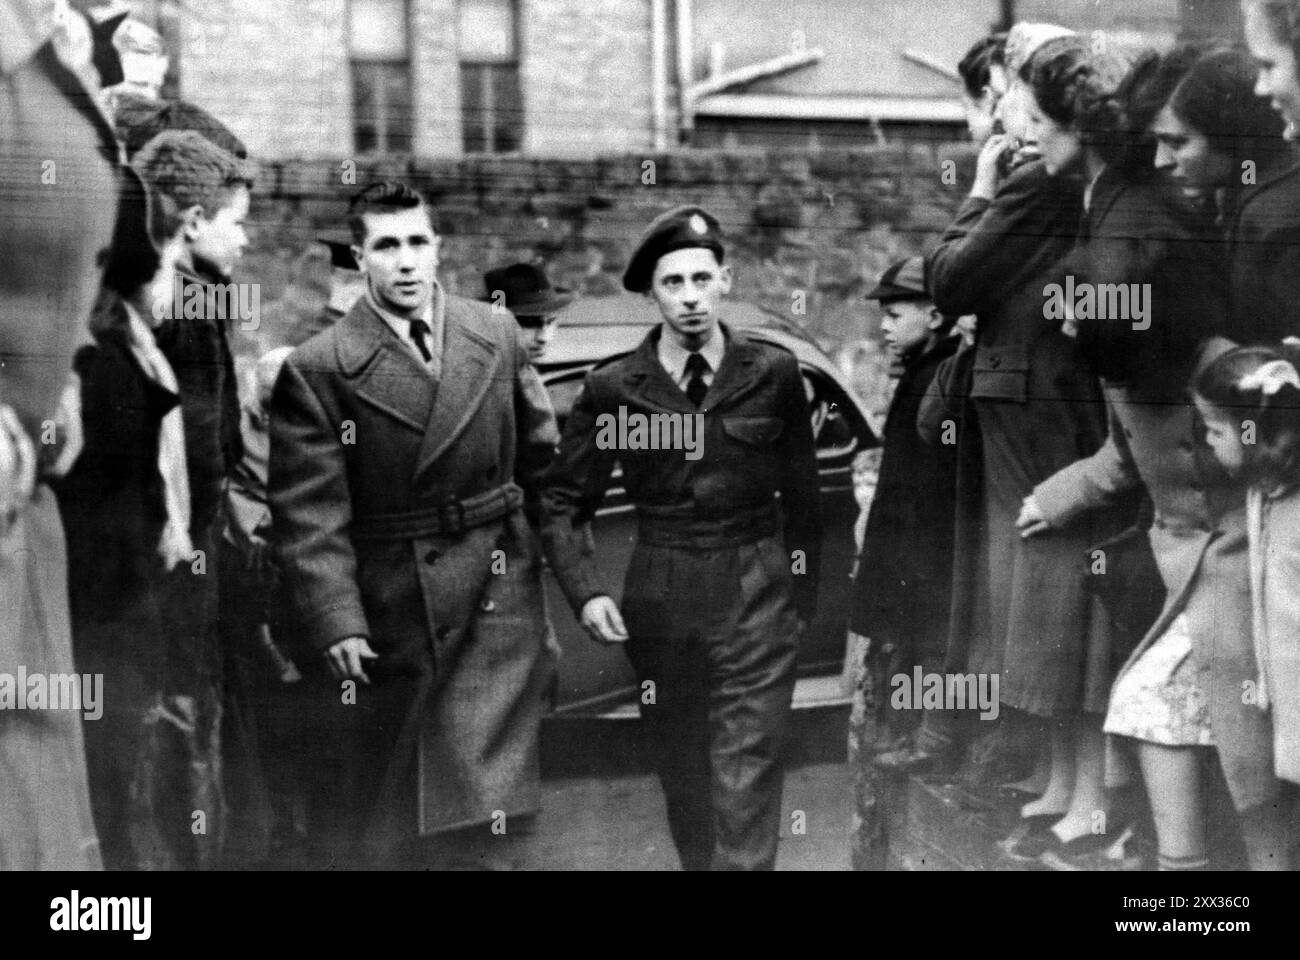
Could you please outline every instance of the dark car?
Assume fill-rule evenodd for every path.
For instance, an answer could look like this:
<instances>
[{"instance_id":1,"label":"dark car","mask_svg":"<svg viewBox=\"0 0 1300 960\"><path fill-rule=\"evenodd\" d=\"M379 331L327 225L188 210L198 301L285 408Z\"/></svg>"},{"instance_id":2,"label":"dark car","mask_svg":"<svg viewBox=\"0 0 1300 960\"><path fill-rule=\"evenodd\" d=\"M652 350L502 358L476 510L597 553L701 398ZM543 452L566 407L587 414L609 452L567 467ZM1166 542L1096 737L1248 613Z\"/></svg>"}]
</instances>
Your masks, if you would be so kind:
<instances>
[{"instance_id":1,"label":"dark car","mask_svg":"<svg viewBox=\"0 0 1300 960\"><path fill-rule=\"evenodd\" d=\"M851 473L856 453L879 445L860 406L830 359L793 322L751 304L731 301L723 308L722 319L753 337L784 347L797 357L803 374L816 441L821 481L824 536L818 613L803 640L800 652L800 676L795 695L795 707L838 705L848 699L841 687L850 576L855 548L852 528L858 512ZM580 300L565 309L539 369L562 427L581 389L586 373L596 364L631 352L660 319L655 304L642 297L630 295ZM636 717L636 679L621 649L593 642L574 618L553 575L547 572L546 585L551 617L563 650L555 709L558 715ZM598 561L612 585L621 585L635 536L636 522L616 468L606 498L592 525Z\"/></svg>"}]
</instances>

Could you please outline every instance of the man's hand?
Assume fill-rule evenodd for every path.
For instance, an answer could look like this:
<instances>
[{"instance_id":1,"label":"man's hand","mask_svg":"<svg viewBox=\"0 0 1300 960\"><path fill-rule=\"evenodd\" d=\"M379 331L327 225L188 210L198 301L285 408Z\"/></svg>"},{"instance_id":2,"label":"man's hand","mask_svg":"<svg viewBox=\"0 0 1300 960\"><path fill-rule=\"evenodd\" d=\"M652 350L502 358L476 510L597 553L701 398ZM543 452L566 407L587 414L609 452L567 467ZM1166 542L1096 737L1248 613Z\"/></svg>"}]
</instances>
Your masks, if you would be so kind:
<instances>
[{"instance_id":1,"label":"man's hand","mask_svg":"<svg viewBox=\"0 0 1300 960\"><path fill-rule=\"evenodd\" d=\"M363 668L363 659L377 659L378 655L370 647L366 637L349 637L337 642L326 651L326 658L334 677L341 680L348 679L359 680L367 684L371 683Z\"/></svg>"},{"instance_id":2,"label":"man's hand","mask_svg":"<svg viewBox=\"0 0 1300 960\"><path fill-rule=\"evenodd\" d=\"M583 627L595 641L611 644L627 642L628 635L618 608L610 596L597 596L587 601L582 608L580 620Z\"/></svg>"},{"instance_id":3,"label":"man's hand","mask_svg":"<svg viewBox=\"0 0 1300 960\"><path fill-rule=\"evenodd\" d=\"M1026 539L1049 531L1052 527L1045 517L1035 497L1032 494L1024 498L1016 524L1022 538Z\"/></svg>"},{"instance_id":4,"label":"man's hand","mask_svg":"<svg viewBox=\"0 0 1300 960\"><path fill-rule=\"evenodd\" d=\"M35 486L36 456L34 448L13 409L6 405L0 405L0 528L7 528L15 519L19 511L30 499Z\"/></svg>"}]
</instances>

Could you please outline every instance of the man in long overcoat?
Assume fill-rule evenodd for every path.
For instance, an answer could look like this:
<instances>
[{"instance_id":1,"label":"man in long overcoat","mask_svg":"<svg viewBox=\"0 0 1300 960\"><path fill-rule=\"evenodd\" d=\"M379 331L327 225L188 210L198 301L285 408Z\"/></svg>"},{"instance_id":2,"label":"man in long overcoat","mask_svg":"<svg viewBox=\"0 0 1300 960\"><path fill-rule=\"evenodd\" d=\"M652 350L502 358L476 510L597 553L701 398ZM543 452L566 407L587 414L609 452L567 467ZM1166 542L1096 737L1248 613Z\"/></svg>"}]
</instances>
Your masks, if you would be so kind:
<instances>
[{"instance_id":1,"label":"man in long overcoat","mask_svg":"<svg viewBox=\"0 0 1300 960\"><path fill-rule=\"evenodd\" d=\"M473 827L472 834L509 832L515 815L533 812L538 804L537 745L542 695L553 665L545 654L540 555L524 509L558 439L553 412L509 312L444 294L436 279L438 239L421 196L403 184L384 182L364 189L352 203L353 251L367 281L366 294L340 322L304 343L286 360L272 396L269 492L278 554L305 645L316 652L301 661L333 672L308 726L315 750L312 823L323 855L386 864L419 848L414 835Z\"/></svg>"}]
</instances>

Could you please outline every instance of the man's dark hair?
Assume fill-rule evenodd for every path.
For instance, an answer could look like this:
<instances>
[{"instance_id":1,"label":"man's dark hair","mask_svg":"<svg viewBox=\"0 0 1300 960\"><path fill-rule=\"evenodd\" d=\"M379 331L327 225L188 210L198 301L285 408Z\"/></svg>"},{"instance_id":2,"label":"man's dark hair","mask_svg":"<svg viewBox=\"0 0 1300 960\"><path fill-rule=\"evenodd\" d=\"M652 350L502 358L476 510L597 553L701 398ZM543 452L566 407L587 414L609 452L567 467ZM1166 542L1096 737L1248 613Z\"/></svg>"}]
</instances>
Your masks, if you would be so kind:
<instances>
[{"instance_id":1,"label":"man's dark hair","mask_svg":"<svg viewBox=\"0 0 1300 960\"><path fill-rule=\"evenodd\" d=\"M958 64L957 69L968 94L973 99L979 99L986 87L991 84L992 66L1004 66L1004 57L1007 33L1001 32L983 37L970 48Z\"/></svg>"},{"instance_id":2,"label":"man's dark hair","mask_svg":"<svg viewBox=\"0 0 1300 960\"><path fill-rule=\"evenodd\" d=\"M362 245L366 237L366 229L363 217L365 213L390 213L424 206L433 223L432 212L420 194L408 185L398 181L386 180L370 184L354 196L349 205L348 225L355 244Z\"/></svg>"}]
</instances>

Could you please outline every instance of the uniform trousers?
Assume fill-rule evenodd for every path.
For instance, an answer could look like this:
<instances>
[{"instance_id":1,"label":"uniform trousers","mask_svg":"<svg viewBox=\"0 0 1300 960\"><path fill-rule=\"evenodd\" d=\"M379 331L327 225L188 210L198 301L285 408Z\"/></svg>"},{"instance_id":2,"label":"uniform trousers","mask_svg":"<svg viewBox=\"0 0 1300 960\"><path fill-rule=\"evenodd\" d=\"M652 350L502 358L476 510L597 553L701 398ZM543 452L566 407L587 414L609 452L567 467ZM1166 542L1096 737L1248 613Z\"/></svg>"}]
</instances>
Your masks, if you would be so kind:
<instances>
[{"instance_id":1,"label":"uniform trousers","mask_svg":"<svg viewBox=\"0 0 1300 960\"><path fill-rule=\"evenodd\" d=\"M744 531L723 532L704 523L657 529L643 524L626 576L622 608L630 638L625 649L638 678L643 737L665 793L671 832L685 870L773 870L781 822L782 752L795 681L799 624L791 598L792 572L780 537L773 532L747 543Z\"/></svg>"}]
</instances>

